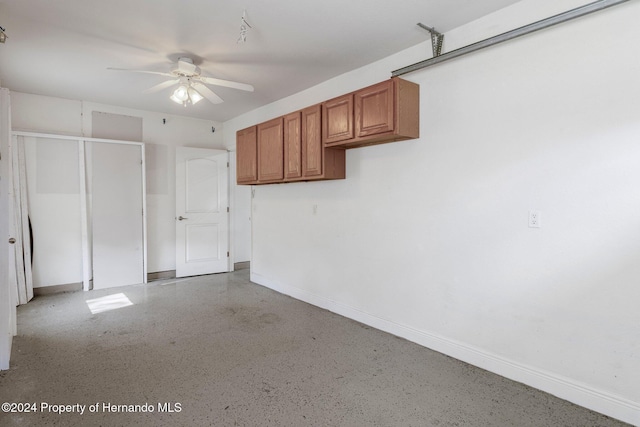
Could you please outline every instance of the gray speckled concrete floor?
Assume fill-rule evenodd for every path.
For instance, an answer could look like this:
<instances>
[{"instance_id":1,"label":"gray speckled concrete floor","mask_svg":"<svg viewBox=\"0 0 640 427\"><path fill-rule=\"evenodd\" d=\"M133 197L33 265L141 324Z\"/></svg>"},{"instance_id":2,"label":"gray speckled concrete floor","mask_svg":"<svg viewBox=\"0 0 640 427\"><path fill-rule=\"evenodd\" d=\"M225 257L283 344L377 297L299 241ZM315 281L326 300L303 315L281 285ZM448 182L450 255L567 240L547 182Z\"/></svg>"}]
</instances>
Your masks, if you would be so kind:
<instances>
[{"instance_id":1,"label":"gray speckled concrete floor","mask_svg":"<svg viewBox=\"0 0 640 427\"><path fill-rule=\"evenodd\" d=\"M0 402L36 403L37 413L0 413L0 426L59 425L155 426L170 425L193 426L542 426L620 426L624 424L398 338L250 283L247 269L239 272L103 290L38 297L18 311L19 334L14 341L11 370L0 372ZM85 301L122 292L134 305L92 315ZM86 405L84 414L43 412L43 404ZM133 414L120 407L107 411L105 405L140 405ZM175 412L159 412L166 403ZM152 406L153 412L141 412L145 404Z\"/></svg>"}]
</instances>

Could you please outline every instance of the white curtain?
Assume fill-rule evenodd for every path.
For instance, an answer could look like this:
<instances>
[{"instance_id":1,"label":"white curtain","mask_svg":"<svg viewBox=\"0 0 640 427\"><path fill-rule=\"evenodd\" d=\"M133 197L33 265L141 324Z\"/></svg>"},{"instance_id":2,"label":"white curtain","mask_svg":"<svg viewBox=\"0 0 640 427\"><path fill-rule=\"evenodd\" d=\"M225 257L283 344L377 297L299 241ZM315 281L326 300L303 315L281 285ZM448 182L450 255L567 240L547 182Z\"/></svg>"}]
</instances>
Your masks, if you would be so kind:
<instances>
[{"instance_id":1,"label":"white curtain","mask_svg":"<svg viewBox=\"0 0 640 427\"><path fill-rule=\"evenodd\" d=\"M15 241L14 248L15 273L11 275L17 288L18 305L25 304L33 298L33 285L31 265L31 233L29 221L29 212L27 190L26 168L23 142L21 137L14 136L11 141L10 149L11 153L11 173L13 196L10 202L13 219L10 223L10 234Z\"/></svg>"}]
</instances>

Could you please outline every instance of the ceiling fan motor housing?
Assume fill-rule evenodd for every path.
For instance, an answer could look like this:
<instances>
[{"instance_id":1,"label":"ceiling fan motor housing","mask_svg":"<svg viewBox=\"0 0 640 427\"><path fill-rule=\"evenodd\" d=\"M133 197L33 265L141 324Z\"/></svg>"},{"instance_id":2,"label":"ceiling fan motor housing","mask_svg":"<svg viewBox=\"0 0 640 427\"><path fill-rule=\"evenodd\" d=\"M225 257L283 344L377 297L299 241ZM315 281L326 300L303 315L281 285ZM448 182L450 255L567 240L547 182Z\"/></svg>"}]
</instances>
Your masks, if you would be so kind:
<instances>
[{"instance_id":1,"label":"ceiling fan motor housing","mask_svg":"<svg viewBox=\"0 0 640 427\"><path fill-rule=\"evenodd\" d=\"M172 74L182 77L191 77L200 75L200 68L193 64L193 59L186 57L179 57L177 64L177 68L172 69Z\"/></svg>"}]
</instances>

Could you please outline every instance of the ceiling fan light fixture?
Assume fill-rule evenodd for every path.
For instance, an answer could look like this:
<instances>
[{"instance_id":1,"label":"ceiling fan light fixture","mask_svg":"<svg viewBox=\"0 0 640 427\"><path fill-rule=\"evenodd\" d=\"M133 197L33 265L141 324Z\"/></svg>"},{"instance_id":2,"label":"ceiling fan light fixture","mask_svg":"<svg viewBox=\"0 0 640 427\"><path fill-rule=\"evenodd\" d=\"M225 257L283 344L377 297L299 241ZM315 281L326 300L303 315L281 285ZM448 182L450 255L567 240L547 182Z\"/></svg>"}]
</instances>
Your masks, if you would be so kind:
<instances>
[{"instance_id":1,"label":"ceiling fan light fixture","mask_svg":"<svg viewBox=\"0 0 640 427\"><path fill-rule=\"evenodd\" d=\"M186 102L179 99L174 95L171 95L170 98L172 101L178 104L186 106Z\"/></svg>"},{"instance_id":2,"label":"ceiling fan light fixture","mask_svg":"<svg viewBox=\"0 0 640 427\"><path fill-rule=\"evenodd\" d=\"M180 85L173 93L170 99L175 102L179 104L185 104L188 99L189 99L189 95L187 86L183 85Z\"/></svg>"},{"instance_id":3,"label":"ceiling fan light fixture","mask_svg":"<svg viewBox=\"0 0 640 427\"><path fill-rule=\"evenodd\" d=\"M190 100L192 104L195 104L204 98L197 90L192 87L189 87L187 92Z\"/></svg>"}]
</instances>

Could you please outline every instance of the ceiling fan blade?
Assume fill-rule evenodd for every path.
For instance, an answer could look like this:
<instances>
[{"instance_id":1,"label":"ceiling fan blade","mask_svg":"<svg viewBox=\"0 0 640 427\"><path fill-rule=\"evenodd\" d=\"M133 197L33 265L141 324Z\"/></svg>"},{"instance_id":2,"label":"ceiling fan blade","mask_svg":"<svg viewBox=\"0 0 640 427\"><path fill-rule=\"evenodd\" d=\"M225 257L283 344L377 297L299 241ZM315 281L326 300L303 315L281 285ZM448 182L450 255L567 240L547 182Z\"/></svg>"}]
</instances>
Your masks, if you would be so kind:
<instances>
[{"instance_id":1,"label":"ceiling fan blade","mask_svg":"<svg viewBox=\"0 0 640 427\"><path fill-rule=\"evenodd\" d=\"M180 82L180 78L175 80L169 80L156 85L143 91L142 93L148 94L150 93L154 93L169 87Z\"/></svg>"},{"instance_id":2,"label":"ceiling fan blade","mask_svg":"<svg viewBox=\"0 0 640 427\"><path fill-rule=\"evenodd\" d=\"M226 87L237 89L250 92L254 92L254 87L248 84L219 79L215 78L202 76L198 76L197 79L203 82L208 84Z\"/></svg>"},{"instance_id":3,"label":"ceiling fan blade","mask_svg":"<svg viewBox=\"0 0 640 427\"><path fill-rule=\"evenodd\" d=\"M193 83L193 88L195 89L208 100L212 103L215 104L219 104L225 101L221 98L207 87L204 85L200 83L196 82Z\"/></svg>"},{"instance_id":4,"label":"ceiling fan blade","mask_svg":"<svg viewBox=\"0 0 640 427\"><path fill-rule=\"evenodd\" d=\"M166 76L171 77L175 77L175 76L169 73L152 71L142 70L125 69L108 67L107 69L110 70L122 71L133 72L151 74Z\"/></svg>"}]
</instances>

